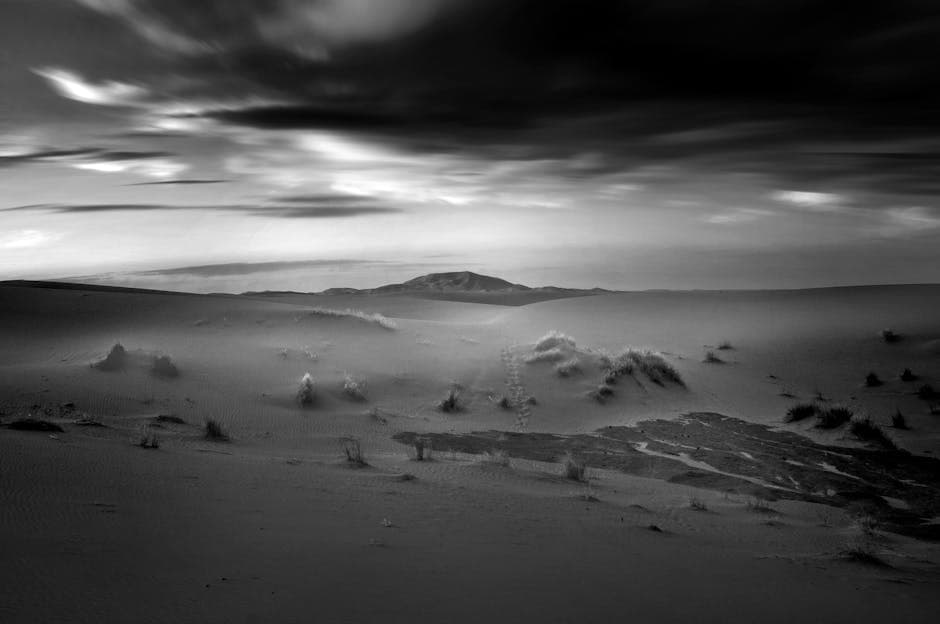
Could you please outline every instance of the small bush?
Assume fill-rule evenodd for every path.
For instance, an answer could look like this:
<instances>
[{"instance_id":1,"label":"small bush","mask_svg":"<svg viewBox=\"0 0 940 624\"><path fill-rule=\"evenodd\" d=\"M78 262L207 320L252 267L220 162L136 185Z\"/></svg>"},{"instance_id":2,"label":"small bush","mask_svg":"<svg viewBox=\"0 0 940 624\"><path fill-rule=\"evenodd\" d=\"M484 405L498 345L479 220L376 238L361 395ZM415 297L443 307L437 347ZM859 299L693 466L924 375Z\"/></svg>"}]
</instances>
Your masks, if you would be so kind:
<instances>
[{"instance_id":1,"label":"small bush","mask_svg":"<svg viewBox=\"0 0 940 624\"><path fill-rule=\"evenodd\" d=\"M347 462L359 466L366 466L368 465L364 458L359 440L355 438L349 437L342 439L342 447Z\"/></svg>"},{"instance_id":2,"label":"small bush","mask_svg":"<svg viewBox=\"0 0 940 624\"><path fill-rule=\"evenodd\" d=\"M143 432L139 440L138 444L141 448L152 449L160 449L160 440L156 433L152 432Z\"/></svg>"},{"instance_id":3,"label":"small bush","mask_svg":"<svg viewBox=\"0 0 940 624\"><path fill-rule=\"evenodd\" d=\"M460 411L462 408L459 397L460 394L456 384L450 390L447 396L438 403L438 408L443 412L448 413Z\"/></svg>"},{"instance_id":4,"label":"small bush","mask_svg":"<svg viewBox=\"0 0 940 624\"><path fill-rule=\"evenodd\" d=\"M484 452L482 459L483 463L504 467L508 467L510 464L510 457L506 451L501 449L495 449Z\"/></svg>"},{"instance_id":5,"label":"small bush","mask_svg":"<svg viewBox=\"0 0 940 624\"><path fill-rule=\"evenodd\" d=\"M889 328L881 330L880 335L883 341L887 343L894 343L899 342L902 338L902 336Z\"/></svg>"},{"instance_id":6,"label":"small bush","mask_svg":"<svg viewBox=\"0 0 940 624\"><path fill-rule=\"evenodd\" d=\"M575 357L570 359L556 364L554 368L556 374L562 377L567 377L581 372L581 368L579 360Z\"/></svg>"},{"instance_id":7,"label":"small bush","mask_svg":"<svg viewBox=\"0 0 940 624\"><path fill-rule=\"evenodd\" d=\"M619 378L633 374L636 366L629 350L613 357L605 355L601 357L602 364L607 370L604 381L607 384L615 384Z\"/></svg>"},{"instance_id":8,"label":"small bush","mask_svg":"<svg viewBox=\"0 0 940 624\"><path fill-rule=\"evenodd\" d=\"M882 385L883 383L875 372L870 372L865 379L865 387L877 387Z\"/></svg>"},{"instance_id":9,"label":"small bush","mask_svg":"<svg viewBox=\"0 0 940 624\"><path fill-rule=\"evenodd\" d=\"M343 392L350 398L357 401L366 401L365 390L365 382L362 380L357 380L355 379L347 373L344 378L343 388Z\"/></svg>"},{"instance_id":10,"label":"small bush","mask_svg":"<svg viewBox=\"0 0 940 624\"><path fill-rule=\"evenodd\" d=\"M415 455L415 461L421 461L430 460L432 455L432 444L431 439L419 436L414 439L413 444Z\"/></svg>"},{"instance_id":11,"label":"small bush","mask_svg":"<svg viewBox=\"0 0 940 624\"><path fill-rule=\"evenodd\" d=\"M586 467L584 462L577 460L571 453L567 453L562 459L563 470L565 478L583 483L585 480Z\"/></svg>"},{"instance_id":12,"label":"small bush","mask_svg":"<svg viewBox=\"0 0 940 624\"><path fill-rule=\"evenodd\" d=\"M819 409L816 404L808 403L802 403L789 408L786 415L785 422L796 422L817 416Z\"/></svg>"},{"instance_id":13,"label":"small bush","mask_svg":"<svg viewBox=\"0 0 940 624\"><path fill-rule=\"evenodd\" d=\"M106 357L93 365L96 369L107 371L120 370L125 366L127 358L127 353L124 347L120 343L116 343L109 352Z\"/></svg>"},{"instance_id":14,"label":"small bush","mask_svg":"<svg viewBox=\"0 0 940 624\"><path fill-rule=\"evenodd\" d=\"M230 439L228 435L224 430L219 422L213 419L206 419L204 426L204 438L211 441L227 441Z\"/></svg>"},{"instance_id":15,"label":"small bush","mask_svg":"<svg viewBox=\"0 0 940 624\"><path fill-rule=\"evenodd\" d=\"M872 442L890 450L896 450L897 446L878 425L869 418L852 420L850 428L851 433L860 440L867 442Z\"/></svg>"},{"instance_id":16,"label":"small bush","mask_svg":"<svg viewBox=\"0 0 940 624\"><path fill-rule=\"evenodd\" d=\"M703 362L708 363L720 364L725 362L714 352L710 350L706 352Z\"/></svg>"},{"instance_id":17,"label":"small bush","mask_svg":"<svg viewBox=\"0 0 940 624\"><path fill-rule=\"evenodd\" d=\"M901 429L905 430L910 428L909 427L904 416L900 411L901 410L896 410L896 413L892 417L892 427L896 429Z\"/></svg>"},{"instance_id":18,"label":"small bush","mask_svg":"<svg viewBox=\"0 0 940 624\"><path fill-rule=\"evenodd\" d=\"M901 374L900 379L905 382L911 382L917 380L918 378L911 370L910 368L905 368Z\"/></svg>"},{"instance_id":19,"label":"small bush","mask_svg":"<svg viewBox=\"0 0 940 624\"><path fill-rule=\"evenodd\" d=\"M850 561L878 567L892 567L877 554L877 549L872 539L862 538L853 541L844 549L842 553L845 558Z\"/></svg>"},{"instance_id":20,"label":"small bush","mask_svg":"<svg viewBox=\"0 0 940 624\"><path fill-rule=\"evenodd\" d=\"M704 501L693 495L689 497L689 506L692 510L699 511L707 511L707 506Z\"/></svg>"},{"instance_id":21,"label":"small bush","mask_svg":"<svg viewBox=\"0 0 940 624\"><path fill-rule=\"evenodd\" d=\"M674 383L682 387L686 386L681 377L674 367L663 359L663 357L650 351L642 352L631 350L626 354L634 364L636 368L654 383L661 386L668 382Z\"/></svg>"},{"instance_id":22,"label":"small bush","mask_svg":"<svg viewBox=\"0 0 940 624\"><path fill-rule=\"evenodd\" d=\"M29 417L15 420L7 426L11 429L25 431L56 432L64 432L63 428L57 424L44 420Z\"/></svg>"},{"instance_id":23,"label":"small bush","mask_svg":"<svg viewBox=\"0 0 940 624\"><path fill-rule=\"evenodd\" d=\"M938 398L938 394L933 387L929 384L925 384L918 388L917 395L919 399L925 400L929 400L933 399Z\"/></svg>"},{"instance_id":24,"label":"small bush","mask_svg":"<svg viewBox=\"0 0 940 624\"><path fill-rule=\"evenodd\" d=\"M746 502L746 506L748 510L754 513L760 513L767 514L776 513L776 510L772 508L766 499L758 497L749 497Z\"/></svg>"},{"instance_id":25,"label":"small bush","mask_svg":"<svg viewBox=\"0 0 940 624\"><path fill-rule=\"evenodd\" d=\"M512 409L513 404L510 398L504 395L503 395L494 401L496 405L502 409Z\"/></svg>"},{"instance_id":26,"label":"small bush","mask_svg":"<svg viewBox=\"0 0 940 624\"><path fill-rule=\"evenodd\" d=\"M314 308L305 312L310 317L321 316L339 318L346 317L355 319L380 326L385 329L393 331L397 329L397 324L392 320L379 313L369 313L355 309L351 309L339 310L323 308Z\"/></svg>"},{"instance_id":27,"label":"small bush","mask_svg":"<svg viewBox=\"0 0 940 624\"><path fill-rule=\"evenodd\" d=\"M316 394L313 379L309 372L308 372L303 375L296 394L296 401L300 407L305 407L311 405L315 402Z\"/></svg>"},{"instance_id":28,"label":"small bush","mask_svg":"<svg viewBox=\"0 0 940 624\"><path fill-rule=\"evenodd\" d=\"M605 403L607 399L614 395L614 390L608 384L601 384L589 393L589 396L599 403Z\"/></svg>"},{"instance_id":29,"label":"small bush","mask_svg":"<svg viewBox=\"0 0 940 624\"><path fill-rule=\"evenodd\" d=\"M850 421L853 416L853 412L849 409L845 407L838 407L838 406L818 411L816 427L823 429L834 429Z\"/></svg>"},{"instance_id":30,"label":"small bush","mask_svg":"<svg viewBox=\"0 0 940 624\"><path fill-rule=\"evenodd\" d=\"M178 369L169 356L165 355L161 355L154 358L151 370L154 375L167 378L174 378L180 375Z\"/></svg>"},{"instance_id":31,"label":"small bush","mask_svg":"<svg viewBox=\"0 0 940 624\"><path fill-rule=\"evenodd\" d=\"M546 351L555 348L560 348L570 350L576 350L576 341L572 338L558 331L552 330L537 341L534 347L535 351Z\"/></svg>"}]
</instances>

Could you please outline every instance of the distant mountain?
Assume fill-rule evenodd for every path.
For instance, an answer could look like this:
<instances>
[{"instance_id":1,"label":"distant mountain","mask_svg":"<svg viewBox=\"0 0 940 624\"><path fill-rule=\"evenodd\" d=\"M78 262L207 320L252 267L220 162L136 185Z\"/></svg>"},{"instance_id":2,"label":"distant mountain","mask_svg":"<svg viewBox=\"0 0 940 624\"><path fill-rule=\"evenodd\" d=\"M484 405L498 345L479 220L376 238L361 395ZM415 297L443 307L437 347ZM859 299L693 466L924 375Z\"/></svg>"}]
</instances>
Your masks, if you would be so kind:
<instances>
[{"instance_id":1,"label":"distant mountain","mask_svg":"<svg viewBox=\"0 0 940 624\"><path fill-rule=\"evenodd\" d=\"M460 272L434 273L418 277L400 284L393 284L380 287L370 290L375 294L406 292L498 292L502 293L531 291L532 289L526 286L512 283L502 279L466 271Z\"/></svg>"}]
</instances>

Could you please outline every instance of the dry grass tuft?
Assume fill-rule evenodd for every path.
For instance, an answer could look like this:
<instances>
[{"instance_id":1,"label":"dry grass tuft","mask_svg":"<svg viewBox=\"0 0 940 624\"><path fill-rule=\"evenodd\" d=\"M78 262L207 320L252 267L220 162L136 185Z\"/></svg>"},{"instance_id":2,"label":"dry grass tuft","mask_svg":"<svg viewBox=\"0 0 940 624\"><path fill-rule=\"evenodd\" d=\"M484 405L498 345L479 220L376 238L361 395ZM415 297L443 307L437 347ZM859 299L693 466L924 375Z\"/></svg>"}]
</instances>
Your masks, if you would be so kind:
<instances>
[{"instance_id":1,"label":"dry grass tuft","mask_svg":"<svg viewBox=\"0 0 940 624\"><path fill-rule=\"evenodd\" d=\"M368 464L365 460L358 438L348 437L341 440L343 451L347 462L356 466L361 467L368 466Z\"/></svg>"},{"instance_id":2,"label":"dry grass tuft","mask_svg":"<svg viewBox=\"0 0 940 624\"><path fill-rule=\"evenodd\" d=\"M577 459L569 452L562 459L563 473L566 478L574 481L585 482L586 466L584 462Z\"/></svg>"},{"instance_id":3,"label":"dry grass tuft","mask_svg":"<svg viewBox=\"0 0 940 624\"><path fill-rule=\"evenodd\" d=\"M127 358L127 352L121 343L115 343L105 358L92 365L95 368L105 371L109 371L120 370L125 366Z\"/></svg>"},{"instance_id":4,"label":"dry grass tuft","mask_svg":"<svg viewBox=\"0 0 940 624\"><path fill-rule=\"evenodd\" d=\"M577 347L576 342L573 338L553 329L537 341L534 347L535 351L541 352L553 349L575 350Z\"/></svg>"},{"instance_id":5,"label":"dry grass tuft","mask_svg":"<svg viewBox=\"0 0 940 624\"><path fill-rule=\"evenodd\" d=\"M860 440L875 443L884 448L890 450L896 450L897 446L893 440L886 434L880 426L875 423L869 418L852 420L850 430L853 435Z\"/></svg>"},{"instance_id":6,"label":"dry grass tuft","mask_svg":"<svg viewBox=\"0 0 940 624\"><path fill-rule=\"evenodd\" d=\"M366 385L364 380L358 380L354 378L347 372L344 377L343 387L343 391L346 396L356 401L365 401L366 397L365 393Z\"/></svg>"},{"instance_id":7,"label":"dry grass tuft","mask_svg":"<svg viewBox=\"0 0 940 624\"><path fill-rule=\"evenodd\" d=\"M230 438L224 430L219 422L210 418L206 418L204 426L204 437L206 440L223 442L231 440Z\"/></svg>"},{"instance_id":8,"label":"dry grass tuft","mask_svg":"<svg viewBox=\"0 0 940 624\"><path fill-rule=\"evenodd\" d=\"M556 374L562 377L568 377L582 372L580 361L576 358L571 358L559 363L554 366L554 370Z\"/></svg>"},{"instance_id":9,"label":"dry grass tuft","mask_svg":"<svg viewBox=\"0 0 940 624\"><path fill-rule=\"evenodd\" d=\"M310 373L306 372L302 377L295 399L299 406L304 407L312 405L315 401L316 395L313 379Z\"/></svg>"},{"instance_id":10,"label":"dry grass tuft","mask_svg":"<svg viewBox=\"0 0 940 624\"><path fill-rule=\"evenodd\" d=\"M174 378L179 376L179 370L168 355L161 355L154 358L152 365L151 372L157 376L167 378Z\"/></svg>"}]
</instances>

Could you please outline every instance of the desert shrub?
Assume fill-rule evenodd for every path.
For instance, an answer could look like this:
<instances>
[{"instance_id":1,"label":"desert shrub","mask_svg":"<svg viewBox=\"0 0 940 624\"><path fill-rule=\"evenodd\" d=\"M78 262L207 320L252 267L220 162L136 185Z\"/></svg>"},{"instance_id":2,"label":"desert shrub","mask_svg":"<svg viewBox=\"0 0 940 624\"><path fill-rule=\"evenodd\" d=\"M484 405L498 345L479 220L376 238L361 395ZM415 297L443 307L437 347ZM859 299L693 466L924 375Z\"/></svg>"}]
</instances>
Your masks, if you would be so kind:
<instances>
[{"instance_id":1,"label":"desert shrub","mask_svg":"<svg viewBox=\"0 0 940 624\"><path fill-rule=\"evenodd\" d=\"M359 466L366 466L368 465L364 457L359 440L352 437L348 437L341 440L343 451L347 462Z\"/></svg>"},{"instance_id":2,"label":"desert shrub","mask_svg":"<svg viewBox=\"0 0 940 624\"><path fill-rule=\"evenodd\" d=\"M503 409L512 409L513 405L512 400L507 396L503 395L494 401L497 406Z\"/></svg>"},{"instance_id":3,"label":"desert shrub","mask_svg":"<svg viewBox=\"0 0 940 624\"><path fill-rule=\"evenodd\" d=\"M482 459L483 463L504 467L508 467L510 464L510 457L506 451L501 449L493 449L484 452Z\"/></svg>"},{"instance_id":4,"label":"desert shrub","mask_svg":"<svg viewBox=\"0 0 940 624\"><path fill-rule=\"evenodd\" d=\"M654 383L658 385L663 385L667 382L674 383L685 388L685 384L681 377L674 367L666 361L661 355L648 351L641 352L633 350L629 350L626 354L640 372L641 372Z\"/></svg>"},{"instance_id":5,"label":"desert shrub","mask_svg":"<svg viewBox=\"0 0 940 624\"><path fill-rule=\"evenodd\" d=\"M523 402L526 405L533 406L538 404L538 403L537 399L533 396L529 395L531 396L526 396Z\"/></svg>"},{"instance_id":6,"label":"desert shrub","mask_svg":"<svg viewBox=\"0 0 940 624\"><path fill-rule=\"evenodd\" d=\"M543 351L537 351L526 356L524 359L525 363L531 364L541 362L557 362L565 359L569 357L569 353L564 351L556 347L554 347Z\"/></svg>"},{"instance_id":7,"label":"desert shrub","mask_svg":"<svg viewBox=\"0 0 940 624\"><path fill-rule=\"evenodd\" d=\"M599 403L605 403L607 399L614 395L614 390L608 384L601 384L589 393L589 396Z\"/></svg>"},{"instance_id":8,"label":"desert shrub","mask_svg":"<svg viewBox=\"0 0 940 624\"><path fill-rule=\"evenodd\" d=\"M106 357L93 365L97 369L106 371L119 370L123 368L126 363L127 357L127 353L124 347L120 343L116 343L109 352Z\"/></svg>"},{"instance_id":9,"label":"desert shrub","mask_svg":"<svg viewBox=\"0 0 940 624\"><path fill-rule=\"evenodd\" d=\"M162 377L173 378L179 375L178 369L169 356L165 355L161 355L154 358L151 370L153 374Z\"/></svg>"},{"instance_id":10,"label":"desert shrub","mask_svg":"<svg viewBox=\"0 0 940 624\"><path fill-rule=\"evenodd\" d=\"M438 407L441 411L447 413L460 411L462 408L460 404L460 395L458 387L454 384L451 388L447 396L439 402Z\"/></svg>"},{"instance_id":11,"label":"desert shrub","mask_svg":"<svg viewBox=\"0 0 940 624\"><path fill-rule=\"evenodd\" d=\"M316 394L313 379L309 372L308 372L303 375L297 391L295 399L299 406L303 407L311 405L315 402Z\"/></svg>"},{"instance_id":12,"label":"desert shrub","mask_svg":"<svg viewBox=\"0 0 940 624\"><path fill-rule=\"evenodd\" d=\"M865 540L855 540L844 549L842 553L845 558L850 561L878 567L891 567L888 563L877 554L877 550L875 546L871 541Z\"/></svg>"},{"instance_id":13,"label":"desert shrub","mask_svg":"<svg viewBox=\"0 0 940 624\"><path fill-rule=\"evenodd\" d=\"M917 395L919 399L926 400L930 400L938 397L938 394L934 388L929 384L925 384L918 388Z\"/></svg>"},{"instance_id":14,"label":"desert shrub","mask_svg":"<svg viewBox=\"0 0 940 624\"><path fill-rule=\"evenodd\" d=\"M586 466L583 461L576 459L571 453L567 453L562 459L563 471L565 478L572 480L581 482L585 481Z\"/></svg>"},{"instance_id":15,"label":"desert shrub","mask_svg":"<svg viewBox=\"0 0 940 624\"><path fill-rule=\"evenodd\" d=\"M347 396L356 401L366 401L365 390L365 382L362 380L357 380L347 373L344 378L343 391Z\"/></svg>"},{"instance_id":16,"label":"desert shrub","mask_svg":"<svg viewBox=\"0 0 940 624\"><path fill-rule=\"evenodd\" d=\"M776 510L772 508L766 499L759 497L749 497L746 501L746 506L749 511L756 513L763 513L765 514L776 513Z\"/></svg>"},{"instance_id":17,"label":"desert shrub","mask_svg":"<svg viewBox=\"0 0 940 624\"><path fill-rule=\"evenodd\" d=\"M713 351L710 350L706 352L703 362L708 363L712 363L719 364L725 362Z\"/></svg>"},{"instance_id":18,"label":"desert shrub","mask_svg":"<svg viewBox=\"0 0 940 624\"><path fill-rule=\"evenodd\" d=\"M853 416L853 412L845 407L837 406L818 411L816 427L823 429L834 429L850 421Z\"/></svg>"},{"instance_id":19,"label":"desert shrub","mask_svg":"<svg viewBox=\"0 0 940 624\"><path fill-rule=\"evenodd\" d=\"M606 372L604 382L608 384L615 384L620 377L633 375L636 366L631 356L631 351L628 350L615 356L602 355L601 360L602 366L606 367Z\"/></svg>"},{"instance_id":20,"label":"desert shrub","mask_svg":"<svg viewBox=\"0 0 940 624\"><path fill-rule=\"evenodd\" d=\"M912 372L910 368L905 368L900 375L900 379L905 382L909 382L917 380L918 377Z\"/></svg>"},{"instance_id":21,"label":"desert shrub","mask_svg":"<svg viewBox=\"0 0 940 624\"><path fill-rule=\"evenodd\" d=\"M901 340L902 336L889 328L885 328L880 332L880 336L884 342L889 343L895 343Z\"/></svg>"},{"instance_id":22,"label":"desert shrub","mask_svg":"<svg viewBox=\"0 0 940 624\"><path fill-rule=\"evenodd\" d=\"M351 318L376 325L388 330L396 330L398 326L394 321L378 313L368 313L360 310L354 309L337 310L317 307L307 311L307 316L322 316L339 318L344 317Z\"/></svg>"},{"instance_id":23,"label":"desert shrub","mask_svg":"<svg viewBox=\"0 0 940 624\"><path fill-rule=\"evenodd\" d=\"M63 428L57 424L49 421L29 417L27 418L21 418L13 421L7 426L11 429L25 431L56 432L64 432Z\"/></svg>"},{"instance_id":24,"label":"desert shrub","mask_svg":"<svg viewBox=\"0 0 940 624\"><path fill-rule=\"evenodd\" d=\"M563 377L567 377L581 372L581 368L579 360L576 358L571 358L555 365L554 369L557 375Z\"/></svg>"},{"instance_id":25,"label":"desert shrub","mask_svg":"<svg viewBox=\"0 0 940 624\"><path fill-rule=\"evenodd\" d=\"M553 329L537 341L534 347L535 351L546 351L552 349L559 348L569 350L576 350L576 342L573 338Z\"/></svg>"},{"instance_id":26,"label":"desert shrub","mask_svg":"<svg viewBox=\"0 0 940 624\"><path fill-rule=\"evenodd\" d=\"M707 506L704 501L693 495L689 496L689 507L696 511L707 511Z\"/></svg>"},{"instance_id":27,"label":"desert shrub","mask_svg":"<svg viewBox=\"0 0 940 624\"><path fill-rule=\"evenodd\" d=\"M185 420L182 418L175 415L165 415L161 414L153 418L157 422L166 423L181 424L185 424Z\"/></svg>"},{"instance_id":28,"label":"desert shrub","mask_svg":"<svg viewBox=\"0 0 940 624\"><path fill-rule=\"evenodd\" d=\"M228 435L224 430L219 422L210 418L206 418L204 426L204 438L211 441L227 441L230 439Z\"/></svg>"},{"instance_id":29,"label":"desert shrub","mask_svg":"<svg viewBox=\"0 0 940 624\"><path fill-rule=\"evenodd\" d=\"M733 350L734 348L732 344L728 341L726 340L721 342L717 345L717 349L720 350Z\"/></svg>"},{"instance_id":30,"label":"desert shrub","mask_svg":"<svg viewBox=\"0 0 940 624\"><path fill-rule=\"evenodd\" d=\"M156 433L152 432L145 432L141 432L141 436L138 442L139 447L149 449L156 449L160 448L160 440Z\"/></svg>"},{"instance_id":31,"label":"desert shrub","mask_svg":"<svg viewBox=\"0 0 940 624\"><path fill-rule=\"evenodd\" d=\"M860 440L868 442L873 442L887 449L892 450L898 449L896 445L887 435L880 426L875 423L869 418L852 420L850 430L853 435Z\"/></svg>"},{"instance_id":32,"label":"desert shrub","mask_svg":"<svg viewBox=\"0 0 940 624\"><path fill-rule=\"evenodd\" d=\"M419 436L414 438L413 442L413 446L415 454L415 461L421 461L430 460L432 455L432 440L429 438Z\"/></svg>"},{"instance_id":33,"label":"desert shrub","mask_svg":"<svg viewBox=\"0 0 940 624\"><path fill-rule=\"evenodd\" d=\"M787 422L795 422L816 416L819 410L818 405L811 403L802 403L793 406L788 409L785 420Z\"/></svg>"},{"instance_id":34,"label":"desert shrub","mask_svg":"<svg viewBox=\"0 0 940 624\"><path fill-rule=\"evenodd\" d=\"M865 387L876 387L881 386L883 382L880 379L876 373L870 372L865 379Z\"/></svg>"},{"instance_id":35,"label":"desert shrub","mask_svg":"<svg viewBox=\"0 0 940 624\"><path fill-rule=\"evenodd\" d=\"M898 409L892 417L892 427L898 429L910 429L903 414Z\"/></svg>"}]
</instances>

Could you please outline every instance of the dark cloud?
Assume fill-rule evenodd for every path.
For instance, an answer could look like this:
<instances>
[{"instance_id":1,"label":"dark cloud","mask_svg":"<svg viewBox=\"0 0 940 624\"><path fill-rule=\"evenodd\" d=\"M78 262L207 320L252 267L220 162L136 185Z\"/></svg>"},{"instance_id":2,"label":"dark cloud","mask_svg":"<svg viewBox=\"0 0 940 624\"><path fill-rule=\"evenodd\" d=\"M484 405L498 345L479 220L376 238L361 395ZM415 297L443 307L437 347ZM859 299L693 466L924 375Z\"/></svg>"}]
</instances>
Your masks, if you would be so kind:
<instances>
[{"instance_id":1,"label":"dark cloud","mask_svg":"<svg viewBox=\"0 0 940 624\"><path fill-rule=\"evenodd\" d=\"M181 267L137 272L133 275L148 276L162 276L185 275L203 277L236 276L276 271L331 267L341 268L361 265L382 264L372 261L353 259L278 261L255 263L232 263Z\"/></svg>"},{"instance_id":2,"label":"dark cloud","mask_svg":"<svg viewBox=\"0 0 940 624\"><path fill-rule=\"evenodd\" d=\"M191 211L204 210L240 213L256 216L283 218L314 219L321 218L349 218L368 215L396 214L404 212L398 207L364 203L360 205L275 205L256 206L248 205L180 205L148 204L36 204L5 208L0 211L26 211L30 210L68 214L83 213L136 212L163 211Z\"/></svg>"},{"instance_id":3,"label":"dark cloud","mask_svg":"<svg viewBox=\"0 0 940 624\"><path fill-rule=\"evenodd\" d=\"M177 179L173 180L166 180L136 183L127 185L128 186L142 186L165 185L193 185L216 184L229 182L229 180L219 179Z\"/></svg>"}]
</instances>

